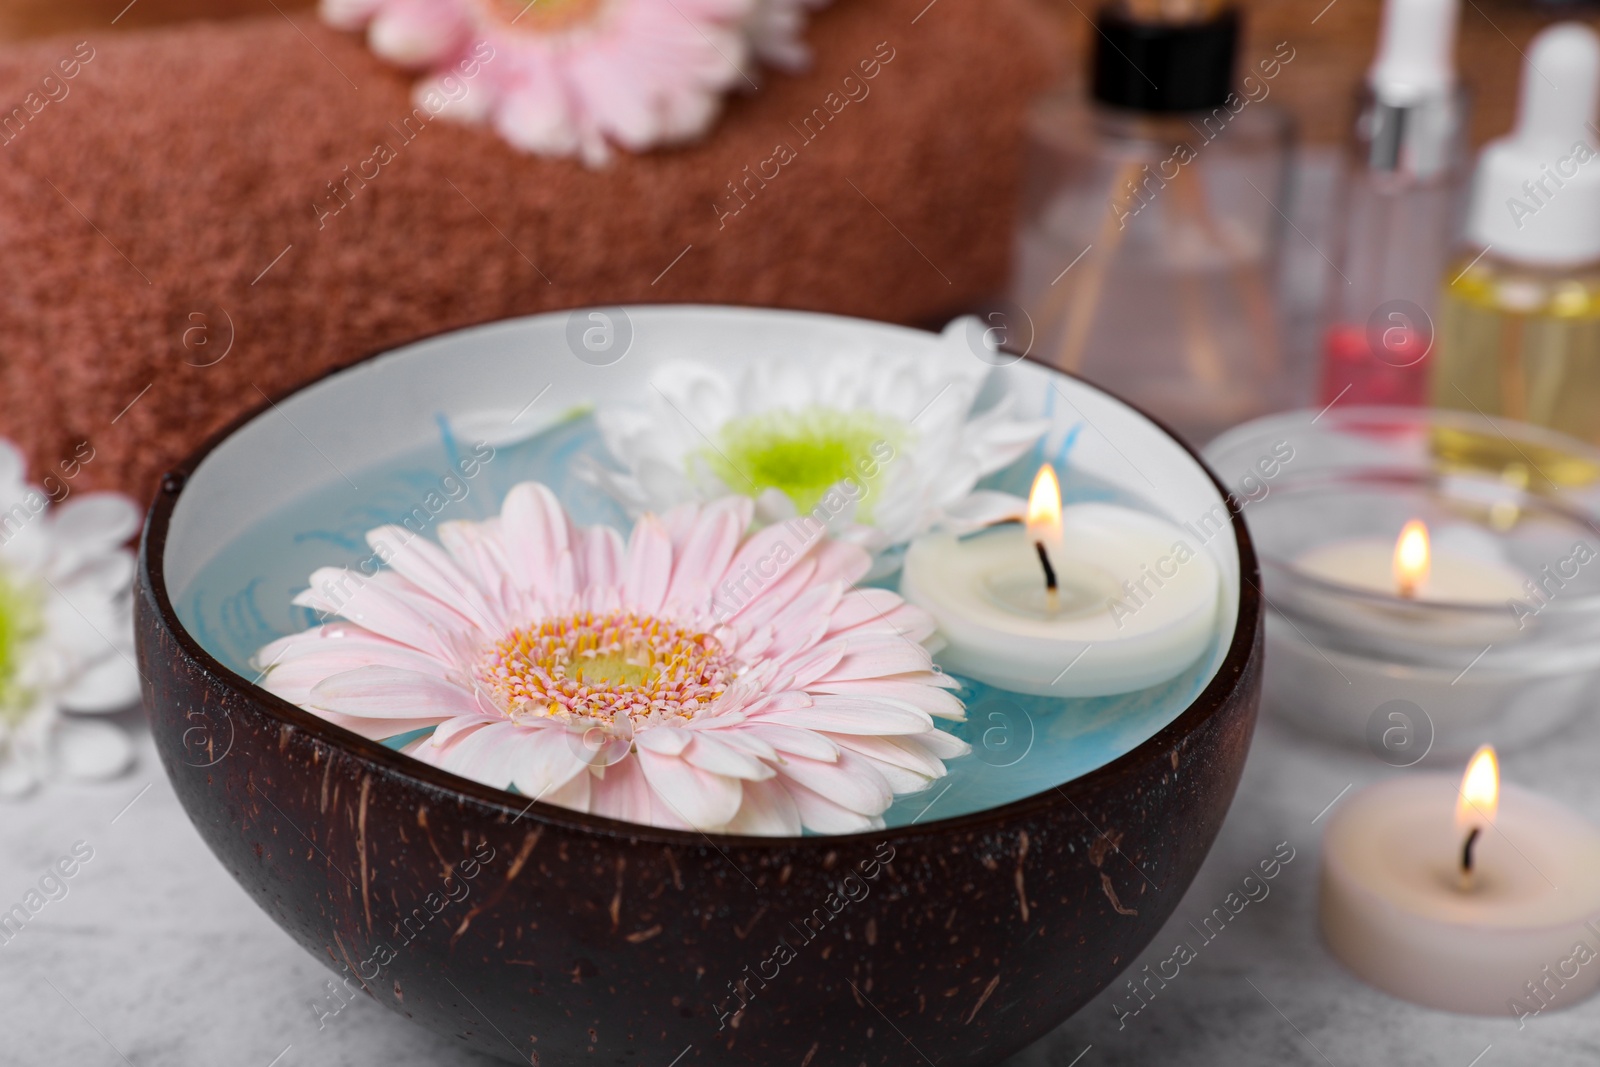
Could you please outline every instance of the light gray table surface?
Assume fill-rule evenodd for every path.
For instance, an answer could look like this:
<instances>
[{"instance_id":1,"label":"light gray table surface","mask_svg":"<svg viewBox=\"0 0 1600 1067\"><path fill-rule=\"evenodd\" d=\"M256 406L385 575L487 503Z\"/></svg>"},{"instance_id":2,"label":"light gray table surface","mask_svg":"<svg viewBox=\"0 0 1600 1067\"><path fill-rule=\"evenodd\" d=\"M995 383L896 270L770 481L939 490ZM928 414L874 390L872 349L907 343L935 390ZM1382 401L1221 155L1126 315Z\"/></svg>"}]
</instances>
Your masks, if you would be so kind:
<instances>
[{"instance_id":1,"label":"light gray table surface","mask_svg":"<svg viewBox=\"0 0 1600 1067\"><path fill-rule=\"evenodd\" d=\"M17 936L0 946L0 1067L66 1064L75 1067L483 1067L490 1062L361 998L321 1026L313 1007L331 973L278 929L213 858L185 817L141 728L138 766L125 778L102 786L54 786L24 802L0 806L0 911L8 909L79 841L94 854L68 882L67 896L48 904ZM1120 1021L1113 1001L1130 1002L1120 985L1107 991L1008 1067L1124 1067L1170 1064L1208 1067L1303 1064L1313 1067L1557 1067L1600 1064L1600 1000L1529 1020L1456 1016L1412 1007L1363 986L1331 959L1316 934L1316 886L1323 810L1345 791L1397 772L1366 752L1332 748L1308 739L1264 714L1231 812L1203 868L1164 929L1130 969L1163 960L1248 872L1286 840L1296 851L1263 900L1251 904L1137 1015ZM1600 722L1592 715L1546 745L1504 757L1506 778L1537 788L1600 821ZM1286 280L1292 305L1291 332L1305 338L1320 268L1316 250L1291 233ZM1320 239L1329 173L1324 160L1303 172L1294 216L1310 241ZM679 1049L662 1049L640 1058L640 1067L667 1067Z\"/></svg>"},{"instance_id":2,"label":"light gray table surface","mask_svg":"<svg viewBox=\"0 0 1600 1067\"><path fill-rule=\"evenodd\" d=\"M312 1007L330 973L279 929L213 858L189 823L144 736L137 771L114 784L52 788L31 801L0 809L0 907L15 903L53 862L82 840L95 854L68 883L68 895L47 905L0 953L0 1064L147 1067L450 1067L488 1062L362 998L321 1025ZM1528 1020L1464 1017L1412 1007L1366 987L1342 970L1318 940L1314 913L1323 810L1346 789L1398 773L1368 753L1327 748L1264 716L1228 819L1203 868L1166 927L1129 970L1166 958L1179 939L1199 944L1187 925L1208 915L1256 864L1286 840L1296 851L1262 900L1250 904L1136 1015L1120 1021L1112 1002L1133 1003L1119 984L1099 997L1010 1067L1105 1067L1170 1063L1210 1067L1288 1064L1405 1067L1557 1067L1600 1064L1600 1000ZM1505 755L1504 772L1600 820L1600 723L1593 716L1538 749ZM666 1067L678 1050L662 1049L658 1065L642 1056L641 1067Z\"/></svg>"}]
</instances>

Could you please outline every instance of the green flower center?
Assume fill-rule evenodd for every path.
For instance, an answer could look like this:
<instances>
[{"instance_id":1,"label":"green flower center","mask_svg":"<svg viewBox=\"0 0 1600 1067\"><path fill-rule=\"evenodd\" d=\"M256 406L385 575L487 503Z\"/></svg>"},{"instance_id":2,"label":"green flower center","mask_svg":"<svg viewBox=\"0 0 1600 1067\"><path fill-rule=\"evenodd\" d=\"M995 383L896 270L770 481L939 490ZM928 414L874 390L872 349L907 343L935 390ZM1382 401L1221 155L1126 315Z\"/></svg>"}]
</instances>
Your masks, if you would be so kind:
<instances>
[{"instance_id":1,"label":"green flower center","mask_svg":"<svg viewBox=\"0 0 1600 1067\"><path fill-rule=\"evenodd\" d=\"M873 489L878 486L906 433L906 427L896 420L871 411L850 411L814 406L798 410L779 409L729 420L718 434L717 448L701 453L708 466L729 488L754 495L773 488L788 496L799 513L811 512L834 486L848 479L860 488L856 515L865 522Z\"/></svg>"},{"instance_id":2,"label":"green flower center","mask_svg":"<svg viewBox=\"0 0 1600 1067\"><path fill-rule=\"evenodd\" d=\"M36 590L18 583L0 568L0 722L14 727L31 704L32 694L19 681L21 663L28 646L43 630L42 607Z\"/></svg>"}]
</instances>

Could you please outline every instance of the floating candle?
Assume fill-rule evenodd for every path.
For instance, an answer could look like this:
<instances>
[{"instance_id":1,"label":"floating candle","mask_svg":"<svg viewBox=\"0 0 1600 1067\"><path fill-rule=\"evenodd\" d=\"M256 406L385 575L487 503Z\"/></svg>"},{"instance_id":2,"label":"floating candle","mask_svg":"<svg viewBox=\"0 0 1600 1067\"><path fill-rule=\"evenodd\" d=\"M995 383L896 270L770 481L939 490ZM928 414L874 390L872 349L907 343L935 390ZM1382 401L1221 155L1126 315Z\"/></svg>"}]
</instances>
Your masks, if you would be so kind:
<instances>
[{"instance_id":1,"label":"floating candle","mask_svg":"<svg viewBox=\"0 0 1600 1067\"><path fill-rule=\"evenodd\" d=\"M997 527L964 539L941 533L921 537L908 548L902 575L901 594L932 614L947 645L938 658L946 669L999 687L1037 695L1096 696L1135 691L1169 680L1194 662L1206 648L1215 627L1220 581L1216 563L1178 526L1149 514L1107 504L1061 505L1059 483L1048 464L1036 476L1026 524Z\"/></svg>"},{"instance_id":2,"label":"floating candle","mask_svg":"<svg viewBox=\"0 0 1600 1067\"><path fill-rule=\"evenodd\" d=\"M1359 978L1402 999L1446 1011L1521 1016L1577 1002L1600 988L1600 829L1550 800L1500 784L1494 750L1486 746L1473 758L1463 779L1433 774L1410 774L1366 789L1343 804L1330 819L1323 841L1320 912L1323 935L1332 953Z\"/></svg>"},{"instance_id":3,"label":"floating candle","mask_svg":"<svg viewBox=\"0 0 1600 1067\"><path fill-rule=\"evenodd\" d=\"M1393 544L1375 537L1332 542L1303 553L1294 563L1298 570L1329 582L1410 600L1457 604L1501 604L1523 597L1526 575L1498 560L1437 549L1431 542L1425 523L1414 519L1407 522Z\"/></svg>"}]
</instances>

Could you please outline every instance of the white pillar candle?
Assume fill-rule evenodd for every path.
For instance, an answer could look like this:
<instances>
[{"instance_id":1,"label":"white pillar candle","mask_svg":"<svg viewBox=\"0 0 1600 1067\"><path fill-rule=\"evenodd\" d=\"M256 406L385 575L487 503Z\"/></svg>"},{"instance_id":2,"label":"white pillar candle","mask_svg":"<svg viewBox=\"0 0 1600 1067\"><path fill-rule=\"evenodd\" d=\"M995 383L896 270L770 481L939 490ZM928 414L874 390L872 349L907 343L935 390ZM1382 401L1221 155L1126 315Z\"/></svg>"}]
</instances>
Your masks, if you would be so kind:
<instances>
[{"instance_id":1,"label":"white pillar candle","mask_svg":"<svg viewBox=\"0 0 1600 1067\"><path fill-rule=\"evenodd\" d=\"M1575 1003L1600 989L1600 829L1555 802L1516 788L1498 789L1498 812L1483 804L1468 809L1461 800L1472 788L1451 775L1411 774L1366 789L1339 806L1324 832L1320 910L1323 936L1332 953L1359 978L1392 995L1430 1008L1474 1014L1521 1016ZM1470 882L1464 886L1461 871L1464 831L1478 825Z\"/></svg>"},{"instance_id":2,"label":"white pillar candle","mask_svg":"<svg viewBox=\"0 0 1600 1067\"><path fill-rule=\"evenodd\" d=\"M1216 624L1221 579L1215 562L1179 526L1145 513L1097 502L1061 508L1055 480L1040 476L1033 499L1037 502L1041 483L1055 493L1055 507L1042 515L1032 507L1027 527L999 527L962 539L941 532L917 539L907 550L901 581L901 594L933 615L945 644L938 657L944 669L1005 689L1039 695L1089 697L1136 691L1170 680L1196 661L1210 643ZM1041 543L1058 587L1052 596L1041 559Z\"/></svg>"}]
</instances>

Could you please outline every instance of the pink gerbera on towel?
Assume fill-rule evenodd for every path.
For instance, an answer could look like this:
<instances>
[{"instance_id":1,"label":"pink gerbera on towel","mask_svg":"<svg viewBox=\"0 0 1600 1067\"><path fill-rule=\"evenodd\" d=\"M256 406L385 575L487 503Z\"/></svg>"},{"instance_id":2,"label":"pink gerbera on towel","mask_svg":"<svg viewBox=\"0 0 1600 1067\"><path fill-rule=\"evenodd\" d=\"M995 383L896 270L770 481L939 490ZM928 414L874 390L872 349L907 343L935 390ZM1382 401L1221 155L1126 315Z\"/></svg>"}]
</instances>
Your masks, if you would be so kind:
<instances>
[{"instance_id":1,"label":"pink gerbera on towel","mask_svg":"<svg viewBox=\"0 0 1600 1067\"><path fill-rule=\"evenodd\" d=\"M323 18L337 28L365 29L373 52L401 66L435 72L435 77L417 85L419 100L432 95L452 101L444 113L471 121L488 121L515 147L546 156L580 155L592 166L606 161L609 143L635 151L695 139L709 129L727 89L747 82L748 27L765 6L761 0L322 0ZM763 52L799 47L782 41L788 22L781 21L758 39Z\"/></svg>"},{"instance_id":2,"label":"pink gerbera on towel","mask_svg":"<svg viewBox=\"0 0 1600 1067\"><path fill-rule=\"evenodd\" d=\"M320 568L296 603L342 619L274 642L258 653L267 689L331 721L377 740L436 726L404 751L460 775L568 808L656 826L749 834L843 833L877 828L894 795L920 789L946 772L942 761L968 752L967 744L935 727L934 718L962 720L963 709L922 643L934 630L929 617L891 591L854 586L870 567L868 553L797 521L748 533L753 503L739 496L640 517L626 543L610 526L577 527L547 487L526 482L511 491L497 520L441 524L442 547L392 525L369 532L368 541L390 568L369 576L338 568Z\"/></svg>"}]
</instances>

